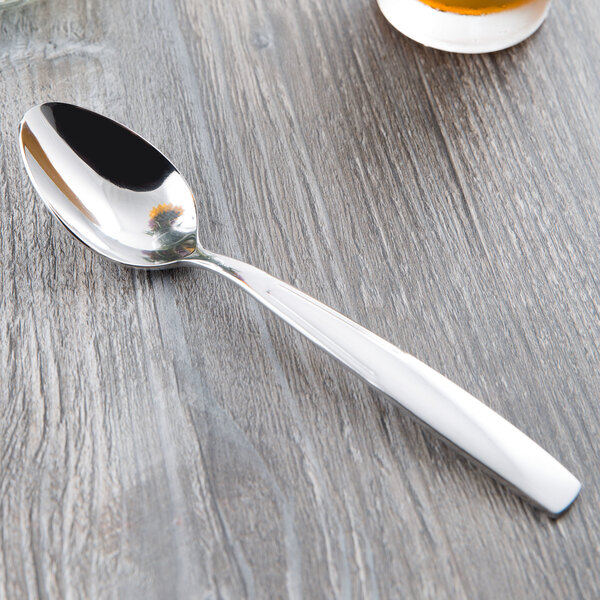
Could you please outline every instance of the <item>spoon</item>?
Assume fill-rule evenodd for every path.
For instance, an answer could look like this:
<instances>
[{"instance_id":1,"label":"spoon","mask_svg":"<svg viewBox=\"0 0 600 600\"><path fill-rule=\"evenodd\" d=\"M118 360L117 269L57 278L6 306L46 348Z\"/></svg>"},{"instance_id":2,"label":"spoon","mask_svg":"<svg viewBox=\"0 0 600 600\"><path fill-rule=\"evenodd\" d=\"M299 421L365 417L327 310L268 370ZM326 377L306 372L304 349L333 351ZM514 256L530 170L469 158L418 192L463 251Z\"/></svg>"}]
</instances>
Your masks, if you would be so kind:
<instances>
[{"instance_id":1,"label":"spoon","mask_svg":"<svg viewBox=\"0 0 600 600\"><path fill-rule=\"evenodd\" d=\"M151 269L181 266L198 266L221 274L237 284L277 315L416 417L534 504L556 517L568 509L579 493L581 484L570 472L533 441L481 402L428 366L333 310L289 285L248 264L204 250L197 240L195 199L187 183L167 158L137 134L112 120L84 108L62 103L47 103L32 108L25 114L20 127L20 146L27 171L37 191L51 212L83 243L100 254L126 266Z\"/></svg>"}]
</instances>

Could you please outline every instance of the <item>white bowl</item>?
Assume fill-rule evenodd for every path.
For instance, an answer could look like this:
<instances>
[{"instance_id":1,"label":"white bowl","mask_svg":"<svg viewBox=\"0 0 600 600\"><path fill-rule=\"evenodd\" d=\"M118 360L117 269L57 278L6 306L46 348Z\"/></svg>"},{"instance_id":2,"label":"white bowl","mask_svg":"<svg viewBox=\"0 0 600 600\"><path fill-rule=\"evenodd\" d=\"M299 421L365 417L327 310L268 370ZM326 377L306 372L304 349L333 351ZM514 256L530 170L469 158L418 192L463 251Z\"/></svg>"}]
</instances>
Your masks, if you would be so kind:
<instances>
[{"instance_id":1,"label":"white bowl","mask_svg":"<svg viewBox=\"0 0 600 600\"><path fill-rule=\"evenodd\" d=\"M552 0L534 0L516 8L483 15L466 15L447 12L435 9L418 0L378 0L379 7L390 23L403 34L420 43L443 51L472 54L497 51L516 45L530 36L541 26L547 15Z\"/></svg>"}]
</instances>

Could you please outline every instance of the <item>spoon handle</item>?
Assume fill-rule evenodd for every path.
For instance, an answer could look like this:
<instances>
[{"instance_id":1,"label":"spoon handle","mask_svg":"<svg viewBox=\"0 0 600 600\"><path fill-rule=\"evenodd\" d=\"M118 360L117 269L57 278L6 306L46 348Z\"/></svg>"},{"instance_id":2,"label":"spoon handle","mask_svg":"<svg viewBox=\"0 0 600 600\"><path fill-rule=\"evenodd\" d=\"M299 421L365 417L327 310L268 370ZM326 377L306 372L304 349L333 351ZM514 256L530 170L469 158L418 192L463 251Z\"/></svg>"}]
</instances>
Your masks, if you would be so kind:
<instances>
[{"instance_id":1,"label":"spoon handle","mask_svg":"<svg viewBox=\"0 0 600 600\"><path fill-rule=\"evenodd\" d=\"M234 281L268 308L378 389L385 393L420 420L537 505L556 517L565 511L577 497L581 484L569 471L532 440L480 401L422 362L328 307L289 285L254 267L233 259L212 254L203 254L199 257L182 261L217 271Z\"/></svg>"}]
</instances>

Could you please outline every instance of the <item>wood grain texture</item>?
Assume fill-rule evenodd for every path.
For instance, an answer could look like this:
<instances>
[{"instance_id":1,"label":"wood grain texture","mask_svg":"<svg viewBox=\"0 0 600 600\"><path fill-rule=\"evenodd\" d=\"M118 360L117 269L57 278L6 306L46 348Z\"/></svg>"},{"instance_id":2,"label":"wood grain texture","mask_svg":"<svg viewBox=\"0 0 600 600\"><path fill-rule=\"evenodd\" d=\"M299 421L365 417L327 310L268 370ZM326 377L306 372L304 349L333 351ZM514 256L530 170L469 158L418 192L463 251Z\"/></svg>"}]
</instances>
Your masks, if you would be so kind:
<instances>
[{"instance_id":1,"label":"wood grain texture","mask_svg":"<svg viewBox=\"0 0 600 600\"><path fill-rule=\"evenodd\" d=\"M451 56L412 44L388 25L372 0L111 0L35 0L23 8L0 13L0 361L0 596L8 598L403 598L600 598L600 403L600 43L597 33L600 4L594 0L562 0L538 35L516 48L490 56ZM19 161L16 127L27 107L46 100L74 101L127 123L165 151L187 176L198 198L201 237L209 249L246 260L303 289L430 364L491 406L545 447L584 481L583 493L568 515L555 523L488 478L403 415L398 409L227 282L209 274L187 271L148 273L123 269L85 250L57 225L36 196Z\"/></svg>"}]
</instances>

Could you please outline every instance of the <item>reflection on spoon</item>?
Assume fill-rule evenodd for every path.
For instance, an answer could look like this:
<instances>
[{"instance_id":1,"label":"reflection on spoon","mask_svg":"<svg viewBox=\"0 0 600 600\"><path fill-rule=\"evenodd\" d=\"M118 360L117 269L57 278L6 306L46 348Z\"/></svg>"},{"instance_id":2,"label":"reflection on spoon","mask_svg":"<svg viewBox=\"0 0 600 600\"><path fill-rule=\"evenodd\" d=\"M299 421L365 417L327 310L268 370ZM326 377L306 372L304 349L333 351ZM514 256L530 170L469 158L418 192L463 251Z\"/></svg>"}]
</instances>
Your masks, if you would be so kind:
<instances>
[{"instance_id":1,"label":"reflection on spoon","mask_svg":"<svg viewBox=\"0 0 600 600\"><path fill-rule=\"evenodd\" d=\"M34 159L43 169L46 174L63 194L92 222L96 225L98 224L94 216L83 205L75 194L56 170L54 166L45 153L40 144L31 131L27 123L23 123L21 131L21 138L24 146L26 146Z\"/></svg>"},{"instance_id":2,"label":"reflection on spoon","mask_svg":"<svg viewBox=\"0 0 600 600\"><path fill-rule=\"evenodd\" d=\"M148 232L155 240L157 249L144 251L149 261L153 263L176 260L191 254L195 248L195 236L184 230L179 230L180 220L184 213L183 208L169 203L163 203L152 208L149 213Z\"/></svg>"}]
</instances>

